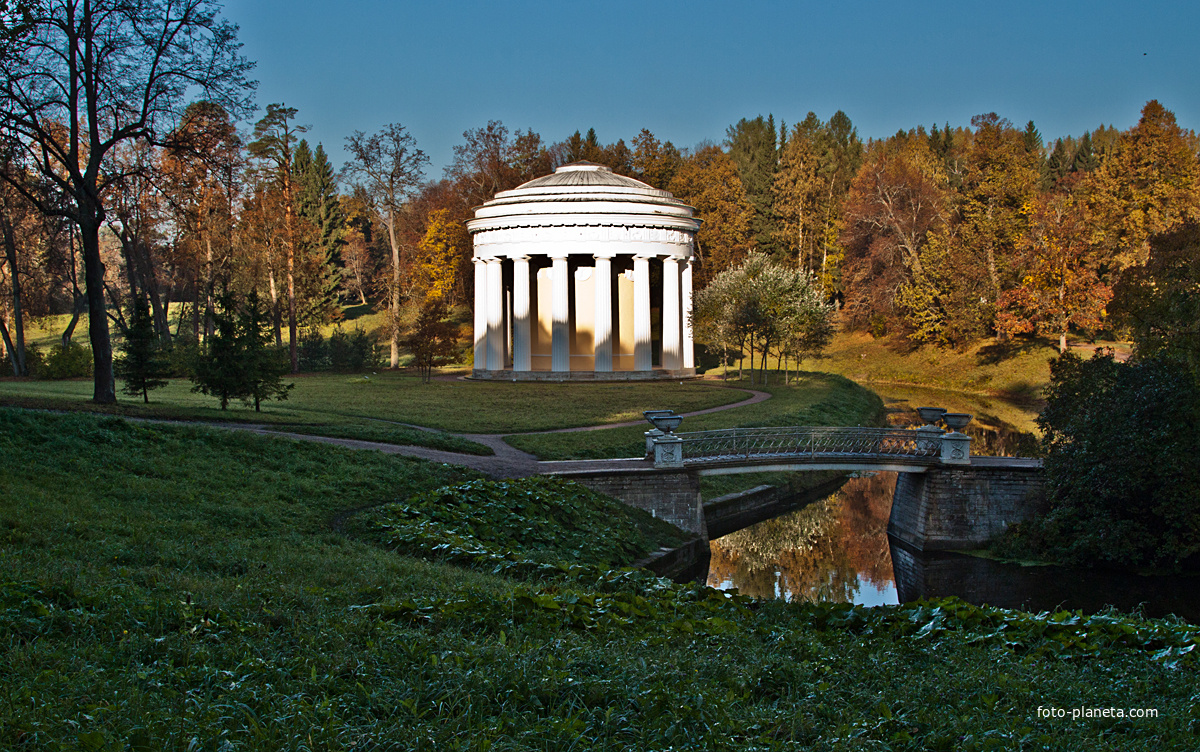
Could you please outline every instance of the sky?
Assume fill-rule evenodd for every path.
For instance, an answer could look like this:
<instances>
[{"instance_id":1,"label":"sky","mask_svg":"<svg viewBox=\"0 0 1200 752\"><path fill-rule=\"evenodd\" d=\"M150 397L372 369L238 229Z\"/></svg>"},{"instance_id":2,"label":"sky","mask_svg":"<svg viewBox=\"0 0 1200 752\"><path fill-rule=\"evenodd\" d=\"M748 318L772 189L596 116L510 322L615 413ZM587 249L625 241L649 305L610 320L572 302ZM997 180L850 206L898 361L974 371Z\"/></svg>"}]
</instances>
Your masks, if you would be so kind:
<instances>
[{"instance_id":1,"label":"sky","mask_svg":"<svg viewBox=\"0 0 1200 752\"><path fill-rule=\"evenodd\" d=\"M824 121L840 109L849 116L864 139L932 123L968 126L973 115L994 111L1021 127L1032 119L1047 142L1107 124L1122 129L1135 125L1144 102L1157 98L1186 128L1200 129L1200 59L1195 54L1200 4L1182 1L1004 2L843 2L727 0L597 2L342 0L225 0L224 17L239 25L244 55L256 62L257 104L282 103L298 109L310 143L323 143L336 170L345 160L344 139L356 130L371 133L394 121L403 124L430 158L427 178L440 178L464 132L498 119L511 130L532 128L549 144L594 127L600 142L631 141L643 127L681 147L724 140L728 125L763 114L793 125L812 110Z\"/></svg>"}]
</instances>

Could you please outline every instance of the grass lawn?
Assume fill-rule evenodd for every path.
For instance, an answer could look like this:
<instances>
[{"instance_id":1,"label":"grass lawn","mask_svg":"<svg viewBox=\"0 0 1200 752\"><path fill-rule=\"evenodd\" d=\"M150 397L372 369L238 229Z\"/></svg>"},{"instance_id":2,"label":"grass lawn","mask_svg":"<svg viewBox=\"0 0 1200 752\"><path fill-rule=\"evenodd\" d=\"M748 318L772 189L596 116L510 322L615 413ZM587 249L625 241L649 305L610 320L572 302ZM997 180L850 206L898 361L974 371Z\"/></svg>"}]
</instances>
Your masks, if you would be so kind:
<instances>
[{"instance_id":1,"label":"grass lawn","mask_svg":"<svg viewBox=\"0 0 1200 752\"><path fill-rule=\"evenodd\" d=\"M214 399L190 392L190 382L178 379L151 394L150 406L123 396L117 409L91 405L92 383L86 380L50 381L0 379L0 404L78 410L100 410L128 416L201 421L231 421L266 424L283 430L486 454L492 451L479 444L443 434L415 430L399 424L413 424L452 432L487 433L531 431L638 420L642 411L667 404L683 412L746 400L743 392L694 381L623 384L569 384L444 381L422 382L418 377L381 370L370 374L302 374L288 379L296 385L286 401L266 403L260 414L237 403L222 412Z\"/></svg>"},{"instance_id":2,"label":"grass lawn","mask_svg":"<svg viewBox=\"0 0 1200 752\"><path fill-rule=\"evenodd\" d=\"M946 601L876 609L755 602L570 560L571 550L587 552L591 562L611 560L639 520L581 492L523 483L482 484L465 471L408 459L190 427L134 426L111 417L0 411L0 652L0 748L7 750L659 750L1194 749L1198 732L1196 629L1166 621L1059 614L1038 617ZM1158 717L1070 719L1071 708L1154 708ZM555 517L554 493L570 496L570 520ZM569 545L555 544L554 525L572 527ZM396 504L347 519L347 511L383 502ZM1065 708L1067 718L1043 718L1038 708ZM455 504L475 493L487 504Z\"/></svg>"},{"instance_id":3,"label":"grass lawn","mask_svg":"<svg viewBox=\"0 0 1200 752\"><path fill-rule=\"evenodd\" d=\"M773 394L772 399L745 407L685 419L679 430L684 432L734 427L812 425L880 425L884 406L877 395L840 376L818 373L803 373L787 387L780 383L753 387ZM547 460L615 458L641 456L644 451L643 426L584 432L511 436L504 439L512 446ZM670 395L665 395L658 405L684 413L687 409L669 401ZM730 386L749 386L747 381L730 380Z\"/></svg>"}]
</instances>

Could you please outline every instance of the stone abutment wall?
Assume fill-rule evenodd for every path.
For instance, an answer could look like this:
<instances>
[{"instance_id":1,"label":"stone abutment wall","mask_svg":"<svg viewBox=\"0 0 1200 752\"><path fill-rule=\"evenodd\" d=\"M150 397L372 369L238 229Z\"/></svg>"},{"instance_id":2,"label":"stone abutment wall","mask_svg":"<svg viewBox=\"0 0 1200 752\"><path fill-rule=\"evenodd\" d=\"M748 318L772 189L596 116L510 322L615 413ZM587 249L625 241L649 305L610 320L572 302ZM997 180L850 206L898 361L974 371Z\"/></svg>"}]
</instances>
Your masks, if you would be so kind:
<instances>
[{"instance_id":1,"label":"stone abutment wall","mask_svg":"<svg viewBox=\"0 0 1200 752\"><path fill-rule=\"evenodd\" d=\"M887 532L905 544L919 551L981 548L1013 524L1029 519L1045 503L1045 484L1040 461L1022 458L972 457L971 465L958 468L936 467L925 473L899 473Z\"/></svg>"}]
</instances>

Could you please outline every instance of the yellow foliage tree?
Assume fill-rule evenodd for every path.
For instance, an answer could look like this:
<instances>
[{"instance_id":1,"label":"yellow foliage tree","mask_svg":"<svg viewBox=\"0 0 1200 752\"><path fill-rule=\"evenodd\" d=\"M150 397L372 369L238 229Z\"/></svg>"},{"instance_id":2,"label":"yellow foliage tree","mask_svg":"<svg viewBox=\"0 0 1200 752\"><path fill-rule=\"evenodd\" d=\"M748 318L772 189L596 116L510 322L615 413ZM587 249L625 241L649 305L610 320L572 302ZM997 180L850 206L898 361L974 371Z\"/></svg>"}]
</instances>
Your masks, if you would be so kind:
<instances>
[{"instance_id":1,"label":"yellow foliage tree","mask_svg":"<svg viewBox=\"0 0 1200 752\"><path fill-rule=\"evenodd\" d=\"M419 244L421 255L421 280L425 290L426 297L452 303L457 288L459 260L469 246L469 239L464 225L452 219L448 210L439 208L430 214L426 232Z\"/></svg>"}]
</instances>

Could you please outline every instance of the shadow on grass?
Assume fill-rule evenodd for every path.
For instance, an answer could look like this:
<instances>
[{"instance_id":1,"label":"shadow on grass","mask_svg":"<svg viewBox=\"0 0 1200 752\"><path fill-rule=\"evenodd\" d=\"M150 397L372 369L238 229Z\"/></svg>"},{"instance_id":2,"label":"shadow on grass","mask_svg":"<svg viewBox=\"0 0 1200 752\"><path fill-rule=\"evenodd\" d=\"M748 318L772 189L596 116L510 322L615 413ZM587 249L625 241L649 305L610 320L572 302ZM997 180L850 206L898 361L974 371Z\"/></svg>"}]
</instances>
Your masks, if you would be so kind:
<instances>
[{"instance_id":1,"label":"shadow on grass","mask_svg":"<svg viewBox=\"0 0 1200 752\"><path fill-rule=\"evenodd\" d=\"M1034 349L1052 346L1051 340L1040 337L1019 337L997 342L981 347L976 354L977 366L996 365Z\"/></svg>"}]
</instances>

